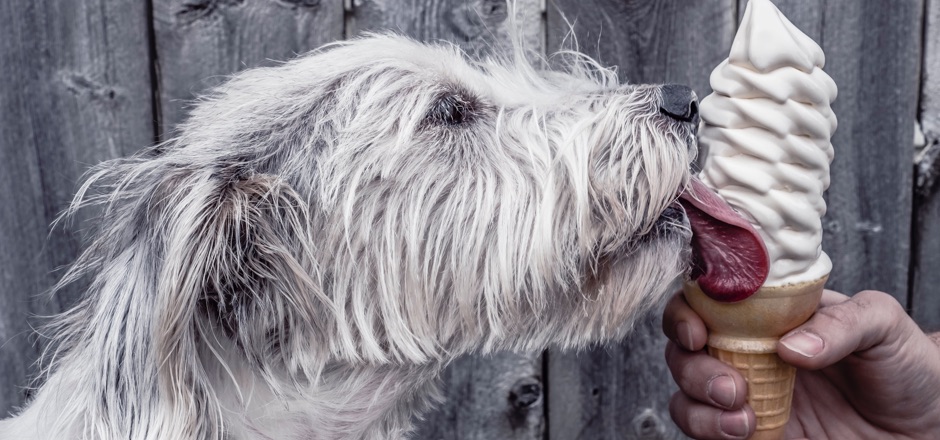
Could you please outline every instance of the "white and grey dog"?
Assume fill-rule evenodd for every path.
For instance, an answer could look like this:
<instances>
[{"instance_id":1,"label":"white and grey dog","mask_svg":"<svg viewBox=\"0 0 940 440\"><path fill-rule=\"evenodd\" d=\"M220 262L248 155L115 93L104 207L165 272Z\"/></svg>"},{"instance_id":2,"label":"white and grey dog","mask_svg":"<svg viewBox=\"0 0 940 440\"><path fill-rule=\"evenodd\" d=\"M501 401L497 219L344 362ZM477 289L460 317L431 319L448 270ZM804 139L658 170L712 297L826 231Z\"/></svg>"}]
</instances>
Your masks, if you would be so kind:
<instances>
[{"instance_id":1,"label":"white and grey dog","mask_svg":"<svg viewBox=\"0 0 940 440\"><path fill-rule=\"evenodd\" d=\"M92 280L83 301L53 323L44 384L20 415L0 423L1 439L382 439L406 437L413 417L438 399L437 376L449 361L462 353L578 347L623 337L636 317L660 301L669 283L686 270L690 231L675 198L689 181L694 151L695 100L691 90L682 86L620 85L615 73L574 52L555 71L527 59L522 50L501 58L472 62L451 46L421 44L402 37L374 36L329 46L281 66L243 71L199 102L176 138L134 157L106 162L93 170L69 210L100 204L99 226L90 245L61 283Z\"/></svg>"}]
</instances>

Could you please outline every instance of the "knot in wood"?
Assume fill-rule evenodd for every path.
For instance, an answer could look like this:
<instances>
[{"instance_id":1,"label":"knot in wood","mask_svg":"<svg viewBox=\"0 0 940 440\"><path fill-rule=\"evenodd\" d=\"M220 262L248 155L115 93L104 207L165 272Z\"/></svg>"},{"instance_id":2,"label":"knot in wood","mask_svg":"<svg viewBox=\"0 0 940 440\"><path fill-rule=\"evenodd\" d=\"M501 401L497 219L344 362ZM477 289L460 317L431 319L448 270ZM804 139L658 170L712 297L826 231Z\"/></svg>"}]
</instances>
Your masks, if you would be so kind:
<instances>
[{"instance_id":1,"label":"knot in wood","mask_svg":"<svg viewBox=\"0 0 940 440\"><path fill-rule=\"evenodd\" d=\"M214 13L220 6L240 6L245 0L184 0L174 14L178 24L190 24L208 17Z\"/></svg>"},{"instance_id":2,"label":"knot in wood","mask_svg":"<svg viewBox=\"0 0 940 440\"><path fill-rule=\"evenodd\" d=\"M448 17L452 30L465 41L469 41L480 36L488 29L494 29L508 18L508 8L506 0L477 0L472 2L464 2L452 10Z\"/></svg>"},{"instance_id":3,"label":"knot in wood","mask_svg":"<svg viewBox=\"0 0 940 440\"><path fill-rule=\"evenodd\" d=\"M666 426L652 408L647 408L640 412L632 421L634 433L639 439L648 439L652 440L665 438L666 430Z\"/></svg>"},{"instance_id":4,"label":"knot in wood","mask_svg":"<svg viewBox=\"0 0 940 440\"><path fill-rule=\"evenodd\" d=\"M514 407L519 409L532 407L538 403L542 397L542 387L539 378L530 377L519 380L511 389L508 397L510 404Z\"/></svg>"},{"instance_id":5,"label":"knot in wood","mask_svg":"<svg viewBox=\"0 0 940 440\"><path fill-rule=\"evenodd\" d=\"M293 8L315 8L320 6L322 0L278 0L283 3L284 3Z\"/></svg>"}]
</instances>

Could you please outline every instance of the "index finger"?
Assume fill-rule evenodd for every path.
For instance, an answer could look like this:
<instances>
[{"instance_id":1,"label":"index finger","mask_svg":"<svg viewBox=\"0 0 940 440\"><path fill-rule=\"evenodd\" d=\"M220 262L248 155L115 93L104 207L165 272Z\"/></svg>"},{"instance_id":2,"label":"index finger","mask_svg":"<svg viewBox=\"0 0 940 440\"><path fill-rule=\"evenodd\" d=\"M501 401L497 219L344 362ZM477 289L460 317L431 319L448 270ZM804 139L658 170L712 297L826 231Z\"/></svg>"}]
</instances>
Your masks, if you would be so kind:
<instances>
[{"instance_id":1,"label":"index finger","mask_svg":"<svg viewBox=\"0 0 940 440\"><path fill-rule=\"evenodd\" d=\"M707 331L704 323L701 319L688 304L680 290L672 296L664 309L662 325L664 334L682 348L689 351L697 351L704 349L707 339Z\"/></svg>"}]
</instances>

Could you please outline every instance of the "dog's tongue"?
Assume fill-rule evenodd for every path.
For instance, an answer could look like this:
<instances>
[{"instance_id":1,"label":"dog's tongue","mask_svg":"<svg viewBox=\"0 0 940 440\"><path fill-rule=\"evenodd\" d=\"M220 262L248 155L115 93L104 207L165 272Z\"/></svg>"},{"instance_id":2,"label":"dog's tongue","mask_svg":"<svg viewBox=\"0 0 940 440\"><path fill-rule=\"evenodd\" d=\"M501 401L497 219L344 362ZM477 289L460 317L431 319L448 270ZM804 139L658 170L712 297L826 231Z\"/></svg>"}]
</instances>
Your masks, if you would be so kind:
<instances>
[{"instance_id":1,"label":"dog's tongue","mask_svg":"<svg viewBox=\"0 0 940 440\"><path fill-rule=\"evenodd\" d=\"M752 225L729 206L720 196L694 177L690 186L680 197L680 201L686 212L692 228L692 254L693 258L691 277L708 296L718 301L731 302L743 300L757 291L766 280L769 270L769 257L764 243Z\"/></svg>"}]
</instances>

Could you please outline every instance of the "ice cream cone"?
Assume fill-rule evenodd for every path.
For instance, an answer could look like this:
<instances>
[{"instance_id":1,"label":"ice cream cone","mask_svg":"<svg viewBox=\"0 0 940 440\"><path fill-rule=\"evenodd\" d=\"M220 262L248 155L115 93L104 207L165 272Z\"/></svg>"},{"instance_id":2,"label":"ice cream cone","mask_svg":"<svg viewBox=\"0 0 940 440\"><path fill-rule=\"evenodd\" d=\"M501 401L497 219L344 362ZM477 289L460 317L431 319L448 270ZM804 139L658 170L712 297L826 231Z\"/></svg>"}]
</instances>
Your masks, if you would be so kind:
<instances>
[{"instance_id":1,"label":"ice cream cone","mask_svg":"<svg viewBox=\"0 0 940 440\"><path fill-rule=\"evenodd\" d=\"M748 382L748 402L754 410L757 417L757 431L750 439L769 440L782 440L786 423L789 419L796 369L782 361L776 354L777 340L787 332L807 321L817 308L828 275L815 280L779 286L765 286L747 300L731 303L715 301L702 292L695 282L687 282L684 287L685 296L690 305L702 318L709 330L708 349L710 355L736 368Z\"/></svg>"}]
</instances>

